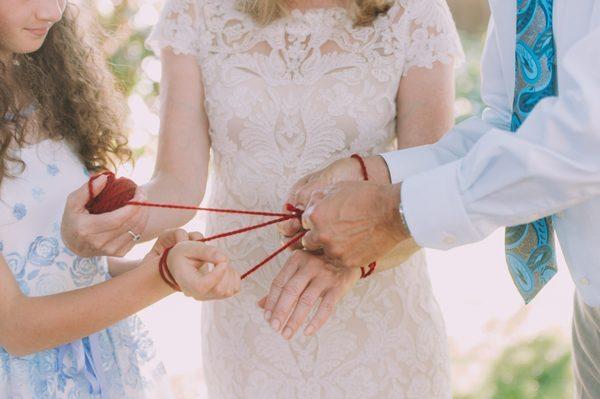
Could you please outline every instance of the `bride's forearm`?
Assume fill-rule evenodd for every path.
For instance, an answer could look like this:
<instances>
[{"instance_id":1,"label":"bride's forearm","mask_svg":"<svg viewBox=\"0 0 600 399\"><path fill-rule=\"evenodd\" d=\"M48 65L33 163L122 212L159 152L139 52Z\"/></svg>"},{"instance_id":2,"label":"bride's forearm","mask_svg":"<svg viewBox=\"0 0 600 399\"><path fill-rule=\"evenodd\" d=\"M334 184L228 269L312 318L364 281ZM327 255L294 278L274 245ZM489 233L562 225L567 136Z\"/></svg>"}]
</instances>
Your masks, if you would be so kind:
<instances>
[{"instance_id":1,"label":"bride's forearm","mask_svg":"<svg viewBox=\"0 0 600 399\"><path fill-rule=\"evenodd\" d=\"M377 263L377 267L375 272L380 272L392 269L400 266L412 256L421 249L412 238L399 244L390 251L384 258L380 259Z\"/></svg>"},{"instance_id":2,"label":"bride's forearm","mask_svg":"<svg viewBox=\"0 0 600 399\"><path fill-rule=\"evenodd\" d=\"M176 204L194 206L198 206L203 199L206 186L206 176L199 178L197 183L183 181L180 176L172 173L161 171L156 174L150 181L142 186L145 192L147 197L146 201L151 202L165 204ZM166 229L180 227L184 225L188 222L195 216L196 212L186 210L162 208L154 208L150 207L148 222L142 236L142 240L149 240L154 238Z\"/></svg>"},{"instance_id":3,"label":"bride's forearm","mask_svg":"<svg viewBox=\"0 0 600 399\"><path fill-rule=\"evenodd\" d=\"M141 265L141 259L135 260L130 260L121 258L113 257L107 257L107 261L108 265L109 273L113 278L118 276L126 272L134 269Z\"/></svg>"}]
</instances>

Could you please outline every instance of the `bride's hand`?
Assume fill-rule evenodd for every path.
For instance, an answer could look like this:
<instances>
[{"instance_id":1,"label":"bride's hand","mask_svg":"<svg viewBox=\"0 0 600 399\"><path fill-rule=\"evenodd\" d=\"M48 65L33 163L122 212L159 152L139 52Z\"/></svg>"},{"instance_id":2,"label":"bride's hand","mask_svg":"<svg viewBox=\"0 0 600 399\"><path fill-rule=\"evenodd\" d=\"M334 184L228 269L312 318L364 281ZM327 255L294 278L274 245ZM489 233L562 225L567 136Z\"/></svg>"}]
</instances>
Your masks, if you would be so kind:
<instances>
[{"instance_id":1,"label":"bride's hand","mask_svg":"<svg viewBox=\"0 0 600 399\"><path fill-rule=\"evenodd\" d=\"M133 238L132 233L141 236L145 229L149 217L148 208L129 205L108 213L93 215L86 210L85 206L89 198L88 186L87 182L68 196L63 214L61 225L61 233L64 244L74 253L82 257L100 256L104 255L122 257L137 243ZM105 187L107 180L106 176L102 176L93 182L93 192L96 197ZM132 201L142 201L146 198L143 191L139 186Z\"/></svg>"},{"instance_id":2,"label":"bride's hand","mask_svg":"<svg viewBox=\"0 0 600 399\"><path fill-rule=\"evenodd\" d=\"M291 204L301 209L305 209L314 194L322 191L336 183L344 181L362 181L364 178L360 163L356 160L351 158L345 158L336 161L321 170L305 176L296 182L289 191L287 198L284 204ZM389 174L387 166L382 157L378 156L365 157L364 160L369 176L369 180L381 183L389 183ZM278 225L280 232L285 236L291 237L298 233L302 227L300 222L296 219L283 222Z\"/></svg>"},{"instance_id":3,"label":"bride's hand","mask_svg":"<svg viewBox=\"0 0 600 399\"><path fill-rule=\"evenodd\" d=\"M305 335L310 336L317 332L325 323L334 311L336 305L360 278L360 269L349 269L339 270L328 264L319 256L303 251L296 250L291 256L272 282L268 295L260 300L258 304L265 312L265 318L275 331L280 331L285 339L290 340L300 327L304 323L313 307L318 308L315 314L304 331Z\"/></svg>"}]
</instances>

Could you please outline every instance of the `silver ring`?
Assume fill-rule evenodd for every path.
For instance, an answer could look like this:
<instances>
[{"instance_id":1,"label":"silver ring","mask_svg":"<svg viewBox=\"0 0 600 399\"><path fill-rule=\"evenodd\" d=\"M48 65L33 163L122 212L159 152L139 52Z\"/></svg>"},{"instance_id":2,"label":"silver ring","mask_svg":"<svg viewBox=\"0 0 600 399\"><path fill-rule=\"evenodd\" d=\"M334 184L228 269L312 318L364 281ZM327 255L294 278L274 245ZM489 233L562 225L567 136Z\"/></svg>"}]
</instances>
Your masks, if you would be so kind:
<instances>
[{"instance_id":1,"label":"silver ring","mask_svg":"<svg viewBox=\"0 0 600 399\"><path fill-rule=\"evenodd\" d=\"M318 247L319 248L308 250L306 247L306 240L305 242L306 236L303 236L301 239L301 244L303 249L312 252L316 252L321 251L325 248L324 247L321 243Z\"/></svg>"},{"instance_id":2,"label":"silver ring","mask_svg":"<svg viewBox=\"0 0 600 399\"><path fill-rule=\"evenodd\" d=\"M140 240L141 239L141 235L139 234L135 234L133 231L129 230L128 233L129 234L131 235L133 241L136 242Z\"/></svg>"}]
</instances>

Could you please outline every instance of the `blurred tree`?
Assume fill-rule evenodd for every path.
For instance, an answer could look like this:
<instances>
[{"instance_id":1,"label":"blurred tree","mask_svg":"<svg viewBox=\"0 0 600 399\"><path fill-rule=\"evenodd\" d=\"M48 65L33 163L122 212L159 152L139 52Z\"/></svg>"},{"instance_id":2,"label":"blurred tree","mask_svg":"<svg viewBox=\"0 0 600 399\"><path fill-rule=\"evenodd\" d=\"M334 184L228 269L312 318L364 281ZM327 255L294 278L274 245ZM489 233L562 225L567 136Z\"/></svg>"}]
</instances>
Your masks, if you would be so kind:
<instances>
[{"instance_id":1,"label":"blurred tree","mask_svg":"<svg viewBox=\"0 0 600 399\"><path fill-rule=\"evenodd\" d=\"M568 346L553 336L541 336L532 340L509 347L503 353L493 364L489 376L483 383L481 387L476 387L473 393L456 396L455 399L564 399L569 398L571 394L572 378L570 364L570 354Z\"/></svg>"},{"instance_id":2,"label":"blurred tree","mask_svg":"<svg viewBox=\"0 0 600 399\"><path fill-rule=\"evenodd\" d=\"M489 8L487 0L447 0L458 27L462 30L470 34L480 34L485 31L489 17Z\"/></svg>"}]
</instances>

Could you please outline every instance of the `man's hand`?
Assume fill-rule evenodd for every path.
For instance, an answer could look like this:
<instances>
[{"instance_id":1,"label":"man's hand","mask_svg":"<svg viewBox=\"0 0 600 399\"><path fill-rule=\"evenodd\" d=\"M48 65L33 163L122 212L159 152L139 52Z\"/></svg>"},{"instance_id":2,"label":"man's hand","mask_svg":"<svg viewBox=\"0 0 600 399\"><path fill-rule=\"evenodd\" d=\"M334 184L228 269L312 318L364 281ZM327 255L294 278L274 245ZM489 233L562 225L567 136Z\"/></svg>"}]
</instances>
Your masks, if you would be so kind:
<instances>
[{"instance_id":1,"label":"man's hand","mask_svg":"<svg viewBox=\"0 0 600 399\"><path fill-rule=\"evenodd\" d=\"M86 210L85 206L89 198L88 185L86 183L70 194L67 199L61 224L61 233L63 241L68 248L76 254L82 257L88 257L104 255L122 257L136 244L130 232L141 235L145 229L149 217L148 208L129 205L111 212L98 215L92 215ZM106 176L102 176L93 182L93 192L95 196L103 190L107 181ZM139 186L132 201L142 201L146 198Z\"/></svg>"},{"instance_id":2,"label":"man's hand","mask_svg":"<svg viewBox=\"0 0 600 399\"><path fill-rule=\"evenodd\" d=\"M335 184L324 193L313 195L302 217L302 223L305 229L309 230L302 240L304 247L310 251L323 250L328 261L339 267L350 267L354 268L364 266L383 257L398 244L409 238L409 234L405 229L399 212L400 198L400 185L381 184L370 182L344 182Z\"/></svg>"},{"instance_id":3,"label":"man's hand","mask_svg":"<svg viewBox=\"0 0 600 399\"><path fill-rule=\"evenodd\" d=\"M285 202L287 204L291 204L301 209L305 209L314 193L318 193L336 183L346 181L364 181L360 163L355 159L349 158L345 158L334 162L328 166L321 170L301 178L291 189ZM365 163L370 181L382 183L389 183L389 172L386 164L382 157L377 156L363 158ZM294 219L278 224L281 233L286 236L293 236L300 231L301 227L299 221Z\"/></svg>"},{"instance_id":4,"label":"man's hand","mask_svg":"<svg viewBox=\"0 0 600 399\"><path fill-rule=\"evenodd\" d=\"M322 257L316 256L307 252L298 250L294 252L272 282L268 295L260 300L258 304L265 312L265 318L275 331L280 331L284 338L288 340L292 338L308 318L311 311L317 309L304 331L304 335L310 336L314 334L322 327L332 314L336 305L360 278L360 269L349 269L341 270L327 264Z\"/></svg>"}]
</instances>

